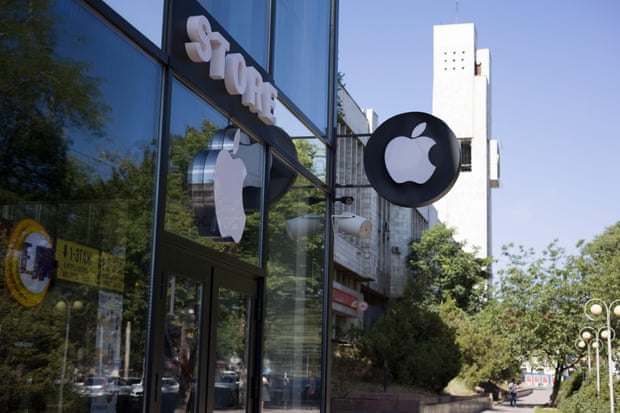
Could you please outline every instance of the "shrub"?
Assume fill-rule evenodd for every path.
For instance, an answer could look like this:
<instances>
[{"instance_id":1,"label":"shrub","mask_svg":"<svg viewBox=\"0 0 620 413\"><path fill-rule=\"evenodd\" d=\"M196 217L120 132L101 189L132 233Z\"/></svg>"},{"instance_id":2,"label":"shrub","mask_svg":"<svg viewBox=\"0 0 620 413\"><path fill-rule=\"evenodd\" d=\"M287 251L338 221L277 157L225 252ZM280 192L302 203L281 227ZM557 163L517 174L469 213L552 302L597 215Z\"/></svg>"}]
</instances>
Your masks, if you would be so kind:
<instances>
[{"instance_id":1,"label":"shrub","mask_svg":"<svg viewBox=\"0 0 620 413\"><path fill-rule=\"evenodd\" d=\"M609 391L608 386L601 384L601 391L599 397L597 397L597 390L596 377L591 375L583 379L583 375L575 374L570 379L563 383L562 388L562 393L567 392L558 398L559 402L558 407L561 412L566 413L607 413L609 410Z\"/></svg>"},{"instance_id":2,"label":"shrub","mask_svg":"<svg viewBox=\"0 0 620 413\"><path fill-rule=\"evenodd\" d=\"M403 300L390 307L385 315L374 323L369 333L361 341L361 352L370 362L369 373L375 377L384 377L384 363L387 363L389 381L404 385L409 385L437 393L441 392L458 373L461 366L461 354L455 339L454 331L447 326L436 313L422 309Z\"/></svg>"}]
</instances>

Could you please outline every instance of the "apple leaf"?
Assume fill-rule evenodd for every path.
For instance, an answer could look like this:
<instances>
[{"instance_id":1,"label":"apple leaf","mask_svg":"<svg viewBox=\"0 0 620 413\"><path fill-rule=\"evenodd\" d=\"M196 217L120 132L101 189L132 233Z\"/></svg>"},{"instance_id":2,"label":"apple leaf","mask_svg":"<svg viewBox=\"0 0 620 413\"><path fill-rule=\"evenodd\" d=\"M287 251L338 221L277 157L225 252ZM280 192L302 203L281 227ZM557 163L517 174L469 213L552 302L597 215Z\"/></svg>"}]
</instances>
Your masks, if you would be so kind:
<instances>
[{"instance_id":1,"label":"apple leaf","mask_svg":"<svg viewBox=\"0 0 620 413\"><path fill-rule=\"evenodd\" d=\"M421 124L416 125L411 134L412 138L414 138L422 134L426 128L426 122L419 123Z\"/></svg>"}]
</instances>

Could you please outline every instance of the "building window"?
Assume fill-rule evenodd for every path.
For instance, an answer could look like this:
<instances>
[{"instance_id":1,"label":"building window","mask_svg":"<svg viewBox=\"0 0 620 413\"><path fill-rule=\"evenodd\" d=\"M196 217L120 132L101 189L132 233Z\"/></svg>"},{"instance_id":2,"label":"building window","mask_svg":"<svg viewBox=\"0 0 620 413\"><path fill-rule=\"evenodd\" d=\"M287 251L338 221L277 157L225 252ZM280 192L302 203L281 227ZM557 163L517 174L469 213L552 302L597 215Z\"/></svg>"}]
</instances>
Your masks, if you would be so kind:
<instances>
[{"instance_id":1,"label":"building window","mask_svg":"<svg viewBox=\"0 0 620 413\"><path fill-rule=\"evenodd\" d=\"M461 171L466 171L468 172L472 170L472 166L471 143L471 138L462 138L464 139L459 139L461 151Z\"/></svg>"},{"instance_id":2,"label":"building window","mask_svg":"<svg viewBox=\"0 0 620 413\"><path fill-rule=\"evenodd\" d=\"M329 51L330 2L325 0L319 1L296 1L279 0L275 1L276 11L274 49L274 82L283 95L292 100L314 125L316 130L323 131L327 129L327 118Z\"/></svg>"}]
</instances>

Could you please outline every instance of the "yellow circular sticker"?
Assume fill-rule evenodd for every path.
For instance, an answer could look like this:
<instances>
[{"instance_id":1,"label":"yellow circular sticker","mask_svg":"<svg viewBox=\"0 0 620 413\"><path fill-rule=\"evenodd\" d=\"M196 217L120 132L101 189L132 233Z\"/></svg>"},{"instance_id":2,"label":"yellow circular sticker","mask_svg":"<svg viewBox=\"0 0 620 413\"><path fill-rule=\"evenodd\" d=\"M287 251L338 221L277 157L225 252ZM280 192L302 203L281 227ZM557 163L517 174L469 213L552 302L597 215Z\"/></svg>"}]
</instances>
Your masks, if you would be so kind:
<instances>
[{"instance_id":1,"label":"yellow circular sticker","mask_svg":"<svg viewBox=\"0 0 620 413\"><path fill-rule=\"evenodd\" d=\"M38 305L43 299L49 287L50 282L53 276L54 262L54 251L52 247L52 240L43 227L35 221L30 219L26 219L19 222L11 234L5 262L5 275L9 290L15 299L22 304L29 307Z\"/></svg>"}]
</instances>

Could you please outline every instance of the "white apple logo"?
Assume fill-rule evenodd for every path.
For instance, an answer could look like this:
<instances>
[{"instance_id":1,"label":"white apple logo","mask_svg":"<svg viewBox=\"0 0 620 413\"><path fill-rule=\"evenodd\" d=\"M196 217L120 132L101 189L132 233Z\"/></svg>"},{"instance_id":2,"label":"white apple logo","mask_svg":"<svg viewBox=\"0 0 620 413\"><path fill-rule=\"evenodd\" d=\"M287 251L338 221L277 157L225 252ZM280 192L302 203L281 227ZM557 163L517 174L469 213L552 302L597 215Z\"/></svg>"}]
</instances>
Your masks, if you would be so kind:
<instances>
[{"instance_id":1,"label":"white apple logo","mask_svg":"<svg viewBox=\"0 0 620 413\"><path fill-rule=\"evenodd\" d=\"M239 147L240 133L238 128L234 135L233 147L231 151L225 150L220 151L215 162L214 193L215 208L216 218L221 238L231 237L235 243L239 242L242 236L244 230L246 219L243 203L243 191L244 181L247 175L247 169L242 159L232 158L231 153L235 155Z\"/></svg>"},{"instance_id":2,"label":"white apple logo","mask_svg":"<svg viewBox=\"0 0 620 413\"><path fill-rule=\"evenodd\" d=\"M385 164L389 175L396 183L402 183L408 181L414 182L418 184L423 184L427 182L433 174L437 167L430 162L429 155L430 150L436 143L432 138L425 136L420 136L426 128L426 122L422 122L415 127L411 133L411 137L403 136L399 136L392 139L387 146L384 155Z\"/></svg>"}]
</instances>

